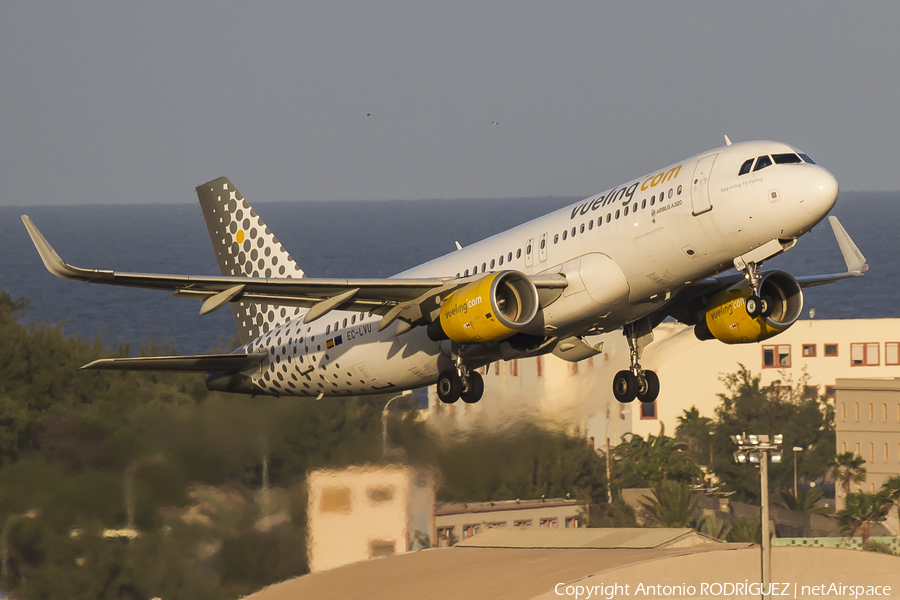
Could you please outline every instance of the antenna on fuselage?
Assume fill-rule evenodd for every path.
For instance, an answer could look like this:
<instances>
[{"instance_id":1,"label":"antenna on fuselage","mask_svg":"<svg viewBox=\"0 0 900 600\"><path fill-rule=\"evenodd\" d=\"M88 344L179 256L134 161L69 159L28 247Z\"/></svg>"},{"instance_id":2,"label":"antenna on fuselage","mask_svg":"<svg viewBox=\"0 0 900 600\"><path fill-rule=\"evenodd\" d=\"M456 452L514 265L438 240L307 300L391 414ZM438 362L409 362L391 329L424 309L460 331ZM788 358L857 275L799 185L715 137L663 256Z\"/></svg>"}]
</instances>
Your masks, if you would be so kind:
<instances>
[{"instance_id":1,"label":"antenna on fuselage","mask_svg":"<svg viewBox=\"0 0 900 600\"><path fill-rule=\"evenodd\" d=\"M728 136L729 135L724 135L725 143L726 141L726 146L728 146L732 145L732 142Z\"/></svg>"}]
</instances>

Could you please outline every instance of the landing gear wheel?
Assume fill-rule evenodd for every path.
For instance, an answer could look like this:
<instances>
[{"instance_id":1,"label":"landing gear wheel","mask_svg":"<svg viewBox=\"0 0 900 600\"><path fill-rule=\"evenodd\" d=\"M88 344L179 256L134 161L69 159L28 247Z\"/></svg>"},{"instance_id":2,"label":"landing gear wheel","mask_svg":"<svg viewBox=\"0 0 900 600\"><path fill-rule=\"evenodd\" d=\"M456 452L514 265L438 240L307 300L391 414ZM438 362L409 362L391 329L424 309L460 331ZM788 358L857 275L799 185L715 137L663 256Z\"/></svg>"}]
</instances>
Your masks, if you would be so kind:
<instances>
[{"instance_id":1,"label":"landing gear wheel","mask_svg":"<svg viewBox=\"0 0 900 600\"><path fill-rule=\"evenodd\" d=\"M745 302L745 305L747 313L751 318L756 318L760 316L763 310L762 305L763 301L760 297L754 294L748 297Z\"/></svg>"},{"instance_id":2,"label":"landing gear wheel","mask_svg":"<svg viewBox=\"0 0 900 600\"><path fill-rule=\"evenodd\" d=\"M770 297L766 296L762 296L761 299L761 313L760 313L762 317L768 317L772 314L774 307L774 303Z\"/></svg>"},{"instance_id":3,"label":"landing gear wheel","mask_svg":"<svg viewBox=\"0 0 900 600\"><path fill-rule=\"evenodd\" d=\"M630 403L637 397L638 385L638 381L636 376L630 371L624 370L618 372L613 379L613 393L617 401L621 403Z\"/></svg>"},{"instance_id":4,"label":"landing gear wheel","mask_svg":"<svg viewBox=\"0 0 900 600\"><path fill-rule=\"evenodd\" d=\"M647 370L638 378L638 389L636 395L638 400L642 403L652 403L657 399L660 389L659 378L655 372Z\"/></svg>"},{"instance_id":5,"label":"landing gear wheel","mask_svg":"<svg viewBox=\"0 0 900 600\"><path fill-rule=\"evenodd\" d=\"M455 370L448 370L441 373L437 382L437 391L439 399L444 403L449 404L455 403L461 396L463 386L460 378L457 374Z\"/></svg>"},{"instance_id":6,"label":"landing gear wheel","mask_svg":"<svg viewBox=\"0 0 900 600\"><path fill-rule=\"evenodd\" d=\"M484 394L484 382L481 374L476 371L471 371L468 375L468 388L460 394L460 398L467 404L473 404L478 402Z\"/></svg>"}]
</instances>

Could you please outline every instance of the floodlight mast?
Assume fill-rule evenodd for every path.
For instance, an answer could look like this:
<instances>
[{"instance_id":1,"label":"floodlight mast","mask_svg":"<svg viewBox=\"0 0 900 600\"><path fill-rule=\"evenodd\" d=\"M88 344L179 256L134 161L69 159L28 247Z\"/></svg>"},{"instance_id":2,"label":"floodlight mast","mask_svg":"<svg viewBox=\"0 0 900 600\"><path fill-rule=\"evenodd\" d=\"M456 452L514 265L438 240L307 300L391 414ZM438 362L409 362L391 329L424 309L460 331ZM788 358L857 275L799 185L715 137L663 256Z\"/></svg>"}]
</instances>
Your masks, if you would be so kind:
<instances>
[{"instance_id":1,"label":"floodlight mast","mask_svg":"<svg viewBox=\"0 0 900 600\"><path fill-rule=\"evenodd\" d=\"M735 461L742 464L748 462L759 465L760 473L761 508L761 556L762 600L766 600L770 597L771 575L771 542L769 536L769 503L768 480L768 464L770 459L776 463L780 463L782 458L780 446L783 442L783 434L773 435L771 443L769 435L748 435L744 432L740 435L732 435L731 439L739 448L734 454Z\"/></svg>"}]
</instances>

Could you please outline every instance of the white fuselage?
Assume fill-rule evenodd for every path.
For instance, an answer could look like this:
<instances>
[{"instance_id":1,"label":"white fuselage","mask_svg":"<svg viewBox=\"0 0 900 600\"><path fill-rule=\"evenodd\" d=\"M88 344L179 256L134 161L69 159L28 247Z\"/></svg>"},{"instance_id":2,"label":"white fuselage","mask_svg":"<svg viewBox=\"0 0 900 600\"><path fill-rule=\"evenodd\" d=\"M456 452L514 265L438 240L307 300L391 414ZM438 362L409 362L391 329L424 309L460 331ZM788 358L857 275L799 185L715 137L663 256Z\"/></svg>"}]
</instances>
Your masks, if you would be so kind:
<instances>
[{"instance_id":1,"label":"white fuselage","mask_svg":"<svg viewBox=\"0 0 900 600\"><path fill-rule=\"evenodd\" d=\"M611 331L656 311L682 287L734 267L733 259L774 239L791 239L806 233L829 213L838 194L835 180L827 170L810 163L776 164L738 176L741 165L749 158L799 151L779 142L747 142L719 148L679 162L401 273L396 277L479 277L484 273L515 269L525 274L564 273L569 283L562 296L541 311L538 325L527 333L562 338L593 330ZM391 392L434 384L440 371L452 366L448 343L433 342L421 326L396 336L397 322L378 333L380 314L334 311L307 325L299 318L247 344L248 351L269 353L269 359L252 378L263 394L311 396L344 396Z\"/></svg>"}]
</instances>

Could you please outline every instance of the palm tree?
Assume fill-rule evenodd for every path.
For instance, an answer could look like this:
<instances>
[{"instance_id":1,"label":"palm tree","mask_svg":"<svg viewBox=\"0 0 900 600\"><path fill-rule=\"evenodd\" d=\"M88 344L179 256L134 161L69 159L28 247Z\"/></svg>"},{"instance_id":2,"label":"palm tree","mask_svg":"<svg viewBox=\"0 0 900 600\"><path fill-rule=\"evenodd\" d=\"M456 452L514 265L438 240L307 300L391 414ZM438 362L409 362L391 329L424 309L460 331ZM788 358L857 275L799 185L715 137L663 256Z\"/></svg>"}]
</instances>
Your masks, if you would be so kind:
<instances>
[{"instance_id":1,"label":"palm tree","mask_svg":"<svg viewBox=\"0 0 900 600\"><path fill-rule=\"evenodd\" d=\"M834 515L842 532L847 532L852 538L859 534L862 539L862 548L865 549L868 543L871 527L880 522L884 521L893 504L886 493L871 494L864 492L859 492L846 495L845 508Z\"/></svg>"},{"instance_id":2,"label":"palm tree","mask_svg":"<svg viewBox=\"0 0 900 600\"><path fill-rule=\"evenodd\" d=\"M761 544L762 539L761 532L760 520L752 517L742 517L732 521L732 528L727 537L730 542L740 542Z\"/></svg>"},{"instance_id":3,"label":"palm tree","mask_svg":"<svg viewBox=\"0 0 900 600\"><path fill-rule=\"evenodd\" d=\"M666 480L662 480L652 487L653 498L641 502L642 506L658 527L668 527L677 528L686 527L692 519L697 500L694 496L691 485L687 483Z\"/></svg>"},{"instance_id":4,"label":"palm tree","mask_svg":"<svg viewBox=\"0 0 900 600\"><path fill-rule=\"evenodd\" d=\"M822 491L814 489L800 490L795 498L792 490L779 490L778 494L782 497L775 503L790 510L808 513L809 514L825 514L830 512L827 506L814 506L822 495Z\"/></svg>"},{"instance_id":5,"label":"palm tree","mask_svg":"<svg viewBox=\"0 0 900 600\"><path fill-rule=\"evenodd\" d=\"M862 483L865 479L867 471L864 465L866 461L861 457L850 452L845 452L836 456L829 464L830 469L829 473L834 481L838 484L843 491L845 498L849 496L851 483Z\"/></svg>"}]
</instances>

